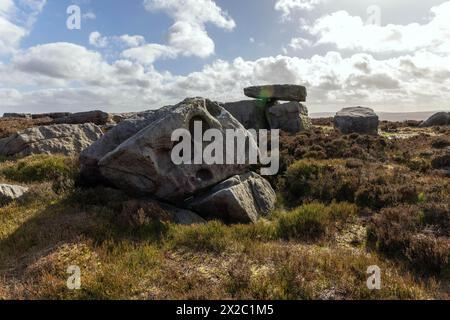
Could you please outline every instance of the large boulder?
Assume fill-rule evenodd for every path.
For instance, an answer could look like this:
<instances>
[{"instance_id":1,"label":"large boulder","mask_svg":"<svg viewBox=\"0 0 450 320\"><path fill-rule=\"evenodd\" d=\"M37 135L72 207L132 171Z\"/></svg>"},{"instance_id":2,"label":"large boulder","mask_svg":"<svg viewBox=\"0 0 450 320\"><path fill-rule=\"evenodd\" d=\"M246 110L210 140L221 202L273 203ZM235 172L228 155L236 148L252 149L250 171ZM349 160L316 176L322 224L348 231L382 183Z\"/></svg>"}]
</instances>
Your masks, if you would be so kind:
<instances>
[{"instance_id":1,"label":"large boulder","mask_svg":"<svg viewBox=\"0 0 450 320\"><path fill-rule=\"evenodd\" d=\"M102 177L117 187L134 194L151 196L168 201L177 202L193 195L199 191L212 186L234 175L245 172L249 166L244 164L228 165L187 164L175 165L171 159L172 149L177 144L171 141L172 132L177 129L184 129L192 131L194 122L199 121L203 122L203 129L215 128L225 135L225 130L232 129L247 132L239 122L224 109L214 102L200 98L190 98L176 105L167 107L123 121L110 131L100 140L82 153L80 157L83 177ZM249 136L251 145L256 146L256 142Z\"/></svg>"},{"instance_id":2,"label":"large boulder","mask_svg":"<svg viewBox=\"0 0 450 320\"><path fill-rule=\"evenodd\" d=\"M81 125L56 125L35 127L24 130L4 139L0 139L0 155L7 156L27 156L35 154L53 154L74 155L79 153L101 137L102 133L101 129L97 126L93 124L85 124Z\"/></svg>"},{"instance_id":3,"label":"large boulder","mask_svg":"<svg viewBox=\"0 0 450 320\"><path fill-rule=\"evenodd\" d=\"M288 102L290 103L276 104L266 110L267 118L271 129L279 129L291 133L297 133L303 131L308 130L312 127L311 121L308 115L308 111L307 107L302 104L298 102Z\"/></svg>"},{"instance_id":4,"label":"large boulder","mask_svg":"<svg viewBox=\"0 0 450 320\"><path fill-rule=\"evenodd\" d=\"M266 105L265 101L261 100L243 100L245 101L232 102L221 105L231 114L247 129L253 129L257 130L264 129L270 129L266 117Z\"/></svg>"},{"instance_id":5,"label":"large boulder","mask_svg":"<svg viewBox=\"0 0 450 320\"><path fill-rule=\"evenodd\" d=\"M339 130L344 134L356 133L378 135L379 118L375 112L371 108L357 107L352 107L350 108L345 108L336 114L334 120L334 124L335 128Z\"/></svg>"},{"instance_id":6,"label":"large boulder","mask_svg":"<svg viewBox=\"0 0 450 320\"><path fill-rule=\"evenodd\" d=\"M440 112L435 114L421 124L420 127L424 127L441 126L450 125L450 112Z\"/></svg>"},{"instance_id":7,"label":"large boulder","mask_svg":"<svg viewBox=\"0 0 450 320\"><path fill-rule=\"evenodd\" d=\"M55 123L60 124L79 124L92 123L98 125L104 125L111 121L111 118L109 114L98 110L93 111L83 112L78 113L74 113L64 117L55 119Z\"/></svg>"},{"instance_id":8,"label":"large boulder","mask_svg":"<svg viewBox=\"0 0 450 320\"><path fill-rule=\"evenodd\" d=\"M25 195L28 191L28 188L20 186L4 184L0 184L0 207L6 205L15 200L19 199Z\"/></svg>"},{"instance_id":9,"label":"large boulder","mask_svg":"<svg viewBox=\"0 0 450 320\"><path fill-rule=\"evenodd\" d=\"M227 223L243 223L256 222L262 217L266 216L275 208L276 195L269 182L257 174L252 172L240 175L236 175L212 188L208 193L193 200L188 204L188 207L206 219L218 219Z\"/></svg>"},{"instance_id":10,"label":"large boulder","mask_svg":"<svg viewBox=\"0 0 450 320\"><path fill-rule=\"evenodd\" d=\"M273 85L257 86L249 87L244 89L244 94L249 97L258 99L269 100L295 101L302 102L306 101L307 93L306 87L297 85L290 85Z\"/></svg>"}]
</instances>

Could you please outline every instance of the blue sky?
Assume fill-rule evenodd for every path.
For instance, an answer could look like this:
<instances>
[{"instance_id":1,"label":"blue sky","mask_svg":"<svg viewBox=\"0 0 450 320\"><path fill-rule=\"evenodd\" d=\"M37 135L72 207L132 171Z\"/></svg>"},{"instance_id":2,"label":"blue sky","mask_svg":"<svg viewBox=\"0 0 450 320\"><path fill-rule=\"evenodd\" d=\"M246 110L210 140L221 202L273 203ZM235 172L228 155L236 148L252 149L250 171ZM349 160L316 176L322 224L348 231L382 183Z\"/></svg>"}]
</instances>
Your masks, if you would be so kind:
<instances>
[{"instance_id":1,"label":"blue sky","mask_svg":"<svg viewBox=\"0 0 450 320\"><path fill-rule=\"evenodd\" d=\"M309 91L308 106L312 112L335 111L346 106L363 105L382 111L407 111L448 110L450 106L449 80L450 76L450 1L382 0L99 0L0 0L0 112L17 112L78 111L96 108L114 112L152 109L180 101L188 96L202 96L224 102L245 99L242 92L244 86L271 83L294 83L307 85ZM80 10L81 29L67 29L67 8L75 4Z\"/></svg>"},{"instance_id":2,"label":"blue sky","mask_svg":"<svg viewBox=\"0 0 450 320\"><path fill-rule=\"evenodd\" d=\"M104 36L111 36L126 34L144 36L148 43L164 43L166 39L168 30L174 21L163 11L147 12L144 8L142 0L96 0L84 1L56 0L47 2L45 10L41 14L30 35L23 42L24 48L44 43L59 42L70 42L89 47L89 36L91 32L98 31ZM222 30L212 25L207 25L206 29L215 42L216 49L214 55L206 58L179 59L168 61L158 61L155 65L162 70L167 70L180 74L186 74L200 69L205 63L209 63L217 59L231 60L239 56L245 59L255 59L262 57L281 54L281 49L285 39L288 39L297 32L294 23L282 23L278 12L274 10L274 0L245 1L234 0L216 1L217 5L225 9L237 24L232 32ZM79 5L83 14L91 12L95 14L96 19L83 19L81 30L69 30L65 27L67 16L65 12L67 7L74 3ZM106 50L100 50L106 54L119 54L119 52L113 52ZM250 38L255 39L255 43L250 43ZM267 21L274 22L269 25Z\"/></svg>"}]
</instances>

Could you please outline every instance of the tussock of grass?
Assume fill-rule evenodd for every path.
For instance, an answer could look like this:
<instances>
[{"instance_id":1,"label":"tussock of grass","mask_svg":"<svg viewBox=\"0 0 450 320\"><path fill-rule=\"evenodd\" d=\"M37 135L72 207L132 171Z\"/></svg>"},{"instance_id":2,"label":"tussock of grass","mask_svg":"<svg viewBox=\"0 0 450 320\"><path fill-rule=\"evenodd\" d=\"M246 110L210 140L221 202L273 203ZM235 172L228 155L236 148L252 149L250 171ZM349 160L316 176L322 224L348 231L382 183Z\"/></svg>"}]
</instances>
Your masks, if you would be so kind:
<instances>
[{"instance_id":1,"label":"tussock of grass","mask_svg":"<svg viewBox=\"0 0 450 320\"><path fill-rule=\"evenodd\" d=\"M76 159L63 156L53 155L34 155L15 161L8 161L0 162L0 178L3 177L3 179L14 183L32 183L51 182L53 187L54 191L59 193L73 188L78 175L78 164Z\"/></svg>"},{"instance_id":2,"label":"tussock of grass","mask_svg":"<svg viewBox=\"0 0 450 320\"><path fill-rule=\"evenodd\" d=\"M76 175L77 169L76 161L70 158L63 156L35 155L14 162L10 162L0 168L0 173L9 180L26 183L35 182L53 181L62 177L67 178L72 178Z\"/></svg>"},{"instance_id":3,"label":"tussock of grass","mask_svg":"<svg viewBox=\"0 0 450 320\"><path fill-rule=\"evenodd\" d=\"M357 210L356 206L346 203L333 203L329 206L319 203L313 203L301 206L290 212L279 214L277 223L278 227L278 236L287 239L305 240L309 241L321 239L326 235L331 235L333 234L338 223L345 223L350 219L356 217Z\"/></svg>"},{"instance_id":4,"label":"tussock of grass","mask_svg":"<svg viewBox=\"0 0 450 320\"><path fill-rule=\"evenodd\" d=\"M222 223L215 221L209 223L191 226L190 227L172 226L169 233L169 243L172 248L184 247L194 250L204 250L214 252L220 252L226 249L229 243L226 239L230 237L229 233L229 229L225 227Z\"/></svg>"}]
</instances>

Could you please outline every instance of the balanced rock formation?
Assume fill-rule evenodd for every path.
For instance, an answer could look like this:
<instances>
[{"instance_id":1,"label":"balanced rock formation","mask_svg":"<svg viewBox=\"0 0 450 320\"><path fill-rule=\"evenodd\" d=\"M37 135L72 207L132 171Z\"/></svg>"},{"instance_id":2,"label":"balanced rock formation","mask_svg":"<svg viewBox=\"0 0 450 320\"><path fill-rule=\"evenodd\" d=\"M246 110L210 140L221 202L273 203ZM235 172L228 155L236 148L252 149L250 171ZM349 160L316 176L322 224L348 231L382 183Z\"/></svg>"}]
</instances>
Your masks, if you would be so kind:
<instances>
[{"instance_id":1,"label":"balanced rock formation","mask_svg":"<svg viewBox=\"0 0 450 320\"><path fill-rule=\"evenodd\" d=\"M334 124L335 128L339 130L344 134L356 133L365 134L378 135L379 118L372 109L368 108L360 107L352 107L350 108L345 108L337 113L334 119Z\"/></svg>"},{"instance_id":2,"label":"balanced rock formation","mask_svg":"<svg viewBox=\"0 0 450 320\"><path fill-rule=\"evenodd\" d=\"M247 171L248 166L240 164L230 165L185 164L175 165L170 157L175 143L170 140L174 130L182 128L193 131L194 122L202 122L204 129L217 129L225 135L225 130L230 129L246 131L240 123L224 109L214 102L201 98L189 98L178 104L143 114L131 119L124 120L81 154L80 159L83 177L102 177L117 187L135 194L151 196L163 200L171 202L177 202L195 194L199 191L212 186L230 177ZM250 143L256 145L255 141L250 136Z\"/></svg>"},{"instance_id":3,"label":"balanced rock formation","mask_svg":"<svg viewBox=\"0 0 450 320\"><path fill-rule=\"evenodd\" d=\"M435 114L421 124L420 127L424 127L441 126L450 125L450 112L440 112Z\"/></svg>"},{"instance_id":4,"label":"balanced rock formation","mask_svg":"<svg viewBox=\"0 0 450 320\"><path fill-rule=\"evenodd\" d=\"M4 139L0 139L0 155L5 156L19 156L23 157L35 154L52 154L75 155L79 153L101 137L103 133L100 128L93 124L85 124L81 125L56 125L35 127L24 130Z\"/></svg>"},{"instance_id":5,"label":"balanced rock formation","mask_svg":"<svg viewBox=\"0 0 450 320\"><path fill-rule=\"evenodd\" d=\"M275 207L276 195L269 182L268 182L256 173L250 172L241 175L237 175L213 187L207 194L193 200L189 203L189 207L206 219L217 219L229 223L242 223L257 222L259 218L267 216Z\"/></svg>"},{"instance_id":6,"label":"balanced rock formation","mask_svg":"<svg viewBox=\"0 0 450 320\"><path fill-rule=\"evenodd\" d=\"M287 103L281 104L276 104L268 108L266 112L268 121L271 129L279 129L291 133L296 133L310 129L312 125L311 121L308 115L308 111L306 107L302 104L298 102L291 102Z\"/></svg>"},{"instance_id":7,"label":"balanced rock formation","mask_svg":"<svg viewBox=\"0 0 450 320\"><path fill-rule=\"evenodd\" d=\"M306 87L297 85L273 85L257 86L249 87L244 89L244 94L249 97L258 99L269 100L293 101L302 102L306 101L307 93Z\"/></svg>"},{"instance_id":8,"label":"balanced rock formation","mask_svg":"<svg viewBox=\"0 0 450 320\"><path fill-rule=\"evenodd\" d=\"M60 124L79 124L92 123L96 125L104 125L108 123L111 119L110 114L97 110L93 111L84 112L69 114L68 116L62 117L55 119L55 123Z\"/></svg>"},{"instance_id":9,"label":"balanced rock formation","mask_svg":"<svg viewBox=\"0 0 450 320\"><path fill-rule=\"evenodd\" d=\"M311 127L311 122L308 115L307 107L299 102L306 100L307 95L307 91L304 86L294 85L278 85L270 85L249 87L244 89L244 94L249 97L255 98L255 100L248 100L236 102L226 103L222 106L229 112L248 129L253 129L257 130L264 129L279 129L286 132L295 133L307 130ZM279 104L278 100L283 101L289 101L289 103Z\"/></svg>"},{"instance_id":10,"label":"balanced rock formation","mask_svg":"<svg viewBox=\"0 0 450 320\"><path fill-rule=\"evenodd\" d=\"M28 191L28 188L20 186L4 184L0 184L0 206L2 206L6 205L15 200L19 199L25 195Z\"/></svg>"},{"instance_id":11,"label":"balanced rock formation","mask_svg":"<svg viewBox=\"0 0 450 320\"><path fill-rule=\"evenodd\" d=\"M245 101L232 102L223 104L222 107L235 117L246 129L253 129L257 130L264 129L268 129L269 125L266 116L266 103L261 100L243 100Z\"/></svg>"}]
</instances>

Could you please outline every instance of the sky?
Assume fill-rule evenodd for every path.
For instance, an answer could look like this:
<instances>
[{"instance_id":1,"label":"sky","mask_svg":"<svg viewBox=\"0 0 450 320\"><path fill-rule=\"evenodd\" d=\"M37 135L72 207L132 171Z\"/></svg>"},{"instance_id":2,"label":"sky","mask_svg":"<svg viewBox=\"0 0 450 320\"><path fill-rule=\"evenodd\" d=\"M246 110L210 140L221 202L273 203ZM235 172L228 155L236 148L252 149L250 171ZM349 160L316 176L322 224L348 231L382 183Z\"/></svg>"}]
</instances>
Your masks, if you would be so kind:
<instances>
[{"instance_id":1,"label":"sky","mask_svg":"<svg viewBox=\"0 0 450 320\"><path fill-rule=\"evenodd\" d=\"M306 86L308 90L307 106L311 112L334 112L344 107L363 106L386 112L405 112L450 110L450 1L427 0L147 0L0 0L0 112L25 112L82 111L98 109L110 112L126 112L153 109L180 102L185 98L199 96L222 102L244 100L243 88L252 85L293 83Z\"/></svg>"}]
</instances>

